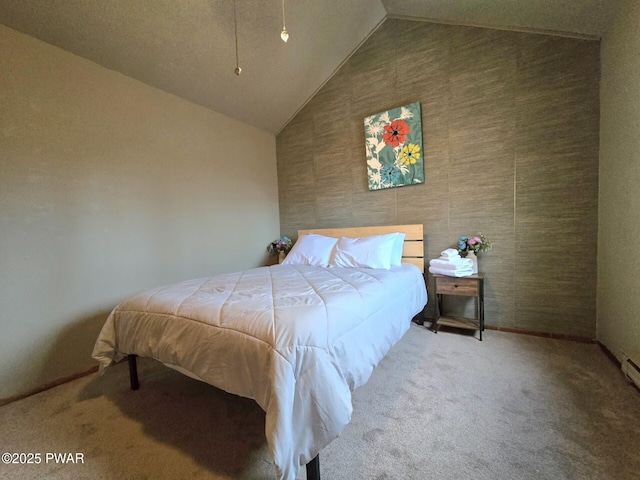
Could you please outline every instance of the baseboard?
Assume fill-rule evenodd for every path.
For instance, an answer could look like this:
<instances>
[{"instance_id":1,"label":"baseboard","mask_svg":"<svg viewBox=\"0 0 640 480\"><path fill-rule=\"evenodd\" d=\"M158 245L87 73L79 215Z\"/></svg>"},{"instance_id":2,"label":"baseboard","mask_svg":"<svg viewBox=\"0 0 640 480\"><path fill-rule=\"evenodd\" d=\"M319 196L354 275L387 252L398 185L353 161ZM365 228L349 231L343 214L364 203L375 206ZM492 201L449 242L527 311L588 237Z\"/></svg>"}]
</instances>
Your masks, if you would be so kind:
<instances>
[{"instance_id":1,"label":"baseboard","mask_svg":"<svg viewBox=\"0 0 640 480\"><path fill-rule=\"evenodd\" d=\"M597 343L601 349L610 360L616 365L618 369L622 369L622 365L621 363L613 353L603 344L599 341Z\"/></svg>"},{"instance_id":2,"label":"baseboard","mask_svg":"<svg viewBox=\"0 0 640 480\"><path fill-rule=\"evenodd\" d=\"M94 373L98 371L98 366L94 366L84 371L75 373L55 380L46 384L37 387L24 393L5 398L0 400L0 407L8 404L25 398L42 392L55 387L83 377Z\"/></svg>"},{"instance_id":3,"label":"baseboard","mask_svg":"<svg viewBox=\"0 0 640 480\"><path fill-rule=\"evenodd\" d=\"M485 326L485 329L505 332L512 333L516 333L535 336L571 341L582 343L586 343L593 344L597 343L597 341L588 337L577 336L575 335L561 334L541 332L523 330L503 327L495 326Z\"/></svg>"},{"instance_id":4,"label":"baseboard","mask_svg":"<svg viewBox=\"0 0 640 480\"><path fill-rule=\"evenodd\" d=\"M598 342L591 338L573 335L551 333L531 331L519 329L496 326L491 326L485 325L485 330L490 330L527 335L571 341L582 343L594 344ZM433 319L425 317L424 322L433 323Z\"/></svg>"}]
</instances>

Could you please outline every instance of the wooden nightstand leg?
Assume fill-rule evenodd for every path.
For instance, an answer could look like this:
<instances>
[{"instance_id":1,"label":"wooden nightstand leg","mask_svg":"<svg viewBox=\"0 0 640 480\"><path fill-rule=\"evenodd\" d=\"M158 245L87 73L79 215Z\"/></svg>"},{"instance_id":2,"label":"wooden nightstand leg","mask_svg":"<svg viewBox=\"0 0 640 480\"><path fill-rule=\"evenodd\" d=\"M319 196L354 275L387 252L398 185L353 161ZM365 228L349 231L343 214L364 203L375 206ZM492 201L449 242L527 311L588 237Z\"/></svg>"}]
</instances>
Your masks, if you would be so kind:
<instances>
[{"instance_id":1,"label":"wooden nightstand leg","mask_svg":"<svg viewBox=\"0 0 640 480\"><path fill-rule=\"evenodd\" d=\"M482 334L484 330L484 304L483 295L481 294L478 298L479 314L478 312L479 324L480 341L482 341Z\"/></svg>"},{"instance_id":2,"label":"wooden nightstand leg","mask_svg":"<svg viewBox=\"0 0 640 480\"><path fill-rule=\"evenodd\" d=\"M437 300L436 305L436 310L435 317L433 325L433 330L437 335L439 326L438 321L440 317L443 306L443 295L441 294L437 294L436 296Z\"/></svg>"}]
</instances>

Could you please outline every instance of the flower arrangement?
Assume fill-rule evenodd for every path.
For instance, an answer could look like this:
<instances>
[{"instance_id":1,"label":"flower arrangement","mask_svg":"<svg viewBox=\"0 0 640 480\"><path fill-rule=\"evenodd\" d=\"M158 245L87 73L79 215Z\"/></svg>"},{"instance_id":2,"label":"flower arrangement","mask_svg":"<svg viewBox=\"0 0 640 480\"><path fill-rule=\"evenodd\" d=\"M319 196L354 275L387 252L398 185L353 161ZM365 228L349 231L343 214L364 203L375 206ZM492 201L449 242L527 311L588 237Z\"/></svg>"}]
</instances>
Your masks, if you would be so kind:
<instances>
[{"instance_id":1,"label":"flower arrangement","mask_svg":"<svg viewBox=\"0 0 640 480\"><path fill-rule=\"evenodd\" d=\"M292 240L285 236L281 238L270 243L267 248L267 252L272 256L278 256L280 252L288 253L292 247Z\"/></svg>"},{"instance_id":2,"label":"flower arrangement","mask_svg":"<svg viewBox=\"0 0 640 480\"><path fill-rule=\"evenodd\" d=\"M457 248L458 252L464 256L470 251L477 253L486 251L491 250L492 246L491 242L481 233L477 233L479 234L475 236L467 236L465 235L461 236L457 244Z\"/></svg>"}]
</instances>

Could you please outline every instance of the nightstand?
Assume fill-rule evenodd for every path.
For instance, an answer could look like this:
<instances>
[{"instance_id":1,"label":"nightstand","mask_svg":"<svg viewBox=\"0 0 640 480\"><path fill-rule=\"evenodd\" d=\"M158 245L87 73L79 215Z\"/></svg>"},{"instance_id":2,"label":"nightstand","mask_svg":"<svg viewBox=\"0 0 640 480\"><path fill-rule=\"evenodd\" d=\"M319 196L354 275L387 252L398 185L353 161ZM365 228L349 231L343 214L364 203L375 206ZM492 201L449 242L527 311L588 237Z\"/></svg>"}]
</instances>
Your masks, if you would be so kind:
<instances>
[{"instance_id":1,"label":"nightstand","mask_svg":"<svg viewBox=\"0 0 640 480\"><path fill-rule=\"evenodd\" d=\"M470 329L479 331L479 340L482 341L482 333L484 329L484 276L481 272L470 276L460 277L456 277L434 274L435 291L437 300L436 311L436 317L432 327L437 334L439 326L443 325L457 328ZM475 318L471 318L445 315L443 312L443 295L448 295L472 297L476 297L476 314Z\"/></svg>"}]
</instances>

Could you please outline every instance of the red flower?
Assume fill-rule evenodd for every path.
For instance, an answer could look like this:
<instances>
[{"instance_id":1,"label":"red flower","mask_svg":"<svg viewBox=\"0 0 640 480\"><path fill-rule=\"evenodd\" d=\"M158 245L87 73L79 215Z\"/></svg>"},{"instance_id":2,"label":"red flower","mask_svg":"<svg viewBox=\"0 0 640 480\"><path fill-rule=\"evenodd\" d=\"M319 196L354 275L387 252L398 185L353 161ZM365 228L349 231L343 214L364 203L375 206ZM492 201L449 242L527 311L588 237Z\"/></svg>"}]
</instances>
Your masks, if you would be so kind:
<instances>
[{"instance_id":1,"label":"red flower","mask_svg":"<svg viewBox=\"0 0 640 480\"><path fill-rule=\"evenodd\" d=\"M404 143L406 135L410 134L410 128L404 120L401 119L392 121L390 125L385 125L384 128L385 132L382 137L386 145L391 145L396 148L400 143Z\"/></svg>"}]
</instances>

